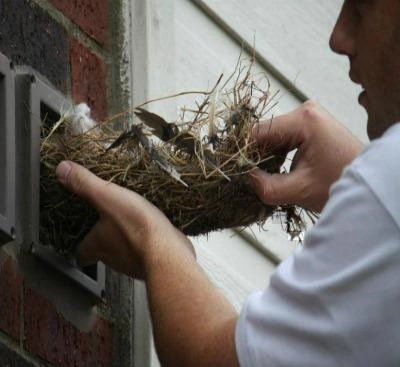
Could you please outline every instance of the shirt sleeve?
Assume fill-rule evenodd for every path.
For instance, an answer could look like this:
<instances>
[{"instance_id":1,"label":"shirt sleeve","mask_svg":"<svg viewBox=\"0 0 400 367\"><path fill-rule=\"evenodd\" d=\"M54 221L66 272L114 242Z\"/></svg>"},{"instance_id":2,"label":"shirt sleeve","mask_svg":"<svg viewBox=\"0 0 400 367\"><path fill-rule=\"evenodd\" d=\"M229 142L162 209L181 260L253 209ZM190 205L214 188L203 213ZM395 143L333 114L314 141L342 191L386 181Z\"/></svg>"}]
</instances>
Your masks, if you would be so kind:
<instances>
[{"instance_id":1,"label":"shirt sleeve","mask_svg":"<svg viewBox=\"0 0 400 367\"><path fill-rule=\"evenodd\" d=\"M289 367L386 366L400 366L400 313L397 308L400 303L400 235L399 226L357 169L357 165L352 165L345 170L341 179L332 187L330 199L317 224L306 236L303 246L279 266L273 275L268 289L250 296L241 313L236 329L236 345L241 367Z\"/></svg>"}]
</instances>

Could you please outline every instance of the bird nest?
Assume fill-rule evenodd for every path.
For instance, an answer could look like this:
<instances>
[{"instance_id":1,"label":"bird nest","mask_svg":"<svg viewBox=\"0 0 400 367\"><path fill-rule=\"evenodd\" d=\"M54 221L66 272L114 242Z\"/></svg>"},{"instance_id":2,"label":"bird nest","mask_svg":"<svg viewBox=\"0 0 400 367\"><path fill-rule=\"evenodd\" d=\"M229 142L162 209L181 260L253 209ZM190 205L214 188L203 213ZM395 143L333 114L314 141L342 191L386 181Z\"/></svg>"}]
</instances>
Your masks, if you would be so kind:
<instances>
[{"instance_id":1,"label":"bird nest","mask_svg":"<svg viewBox=\"0 0 400 367\"><path fill-rule=\"evenodd\" d=\"M79 163L103 179L115 183L138 193L158 207L172 223L186 234L194 236L232 227L245 227L255 223L263 224L268 217L277 212L287 214L287 231L295 236L305 229L295 207L274 207L266 205L258 199L251 187L248 173L259 167L270 173L280 173L283 159L267 151L261 151L252 138L253 130L274 104L274 96L270 95L268 80L263 76L255 78L248 68L240 68L222 86L222 77L211 91L203 93L202 101L191 109L184 108L178 120L172 123L140 106L129 112L130 122L121 130L113 127L113 119L93 125L87 112L68 111L53 127L43 122L41 150L40 235L42 244L54 247L61 253L69 253L84 236L98 219L97 214L88 204L64 189L58 182L55 175L55 167L63 160L69 160ZM228 81L235 85L228 90Z\"/></svg>"}]
</instances>

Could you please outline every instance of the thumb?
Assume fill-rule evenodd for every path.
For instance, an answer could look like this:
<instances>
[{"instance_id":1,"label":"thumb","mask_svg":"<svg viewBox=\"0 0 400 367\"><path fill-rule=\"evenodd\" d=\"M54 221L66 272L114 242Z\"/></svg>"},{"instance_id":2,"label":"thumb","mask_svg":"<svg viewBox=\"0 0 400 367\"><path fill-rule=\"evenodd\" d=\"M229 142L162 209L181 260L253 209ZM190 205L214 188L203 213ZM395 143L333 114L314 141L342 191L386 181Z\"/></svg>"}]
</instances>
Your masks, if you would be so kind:
<instances>
[{"instance_id":1,"label":"thumb","mask_svg":"<svg viewBox=\"0 0 400 367\"><path fill-rule=\"evenodd\" d=\"M99 208L101 201L98 199L102 197L102 190L105 186L105 182L85 168L77 164L70 161L63 161L58 166L56 170L56 174L59 181L70 191L86 200L97 209L102 209Z\"/></svg>"},{"instance_id":2,"label":"thumb","mask_svg":"<svg viewBox=\"0 0 400 367\"><path fill-rule=\"evenodd\" d=\"M303 181L301 177L299 171L294 171L288 174L269 174L260 169L256 169L249 174L253 188L260 200L269 205L286 205L293 204L302 205L302 200L304 192L304 188Z\"/></svg>"}]
</instances>

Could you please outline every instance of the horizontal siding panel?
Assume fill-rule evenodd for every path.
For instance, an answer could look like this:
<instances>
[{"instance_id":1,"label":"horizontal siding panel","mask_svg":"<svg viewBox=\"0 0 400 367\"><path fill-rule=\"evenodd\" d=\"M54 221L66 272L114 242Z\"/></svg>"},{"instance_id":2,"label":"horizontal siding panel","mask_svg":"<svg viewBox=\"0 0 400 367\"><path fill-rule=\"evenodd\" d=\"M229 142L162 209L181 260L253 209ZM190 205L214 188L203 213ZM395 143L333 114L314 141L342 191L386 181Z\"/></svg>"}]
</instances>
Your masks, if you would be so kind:
<instances>
[{"instance_id":1,"label":"horizontal siding panel","mask_svg":"<svg viewBox=\"0 0 400 367\"><path fill-rule=\"evenodd\" d=\"M365 141L365 113L361 107L357 105L357 96L360 89L351 82L348 77L348 61L343 57L336 55L329 49L328 40L341 6L342 0L325 0L321 1L307 0L298 1L286 0L232 0L228 1L214 0L190 0L201 8L228 33L235 34L248 43L253 44L254 37L257 52L278 71L281 76L293 82L296 88L310 98L317 100L348 126L358 136Z\"/></svg>"},{"instance_id":2,"label":"horizontal siding panel","mask_svg":"<svg viewBox=\"0 0 400 367\"><path fill-rule=\"evenodd\" d=\"M230 284L230 288L238 288L230 295L238 295L232 298L237 305L244 300L243 296L255 291L265 289L269 282L269 277L275 268L275 264L261 254L236 233L230 230L226 230L219 232L214 232L206 236L201 236L192 240L199 256L199 263L206 269L208 273L213 273L212 278L221 280L224 284ZM224 279L224 273L231 274ZM236 286L232 285L236 283Z\"/></svg>"},{"instance_id":3,"label":"horizontal siding panel","mask_svg":"<svg viewBox=\"0 0 400 367\"><path fill-rule=\"evenodd\" d=\"M229 37L218 25L189 0L175 0L175 7L176 16L175 20L176 38L176 87L178 91L201 90L210 90L223 72L225 76L230 75L234 69L241 51L240 45ZM279 105L273 110L274 115L297 107L301 101L294 95L286 91L284 85L270 74L267 73L271 83L271 91L282 91ZM181 99L181 105L194 105L194 100L192 95ZM266 71L260 65L256 64L253 69L255 73ZM245 57L250 55L242 55Z\"/></svg>"}]
</instances>

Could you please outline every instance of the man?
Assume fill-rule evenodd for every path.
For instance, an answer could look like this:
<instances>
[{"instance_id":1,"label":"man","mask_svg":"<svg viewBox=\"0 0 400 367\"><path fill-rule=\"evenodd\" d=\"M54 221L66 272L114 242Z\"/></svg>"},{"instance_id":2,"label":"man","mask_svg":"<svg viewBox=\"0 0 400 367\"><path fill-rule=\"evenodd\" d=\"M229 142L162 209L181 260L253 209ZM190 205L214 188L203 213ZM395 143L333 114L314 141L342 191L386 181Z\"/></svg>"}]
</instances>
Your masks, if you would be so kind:
<instances>
[{"instance_id":1,"label":"man","mask_svg":"<svg viewBox=\"0 0 400 367\"><path fill-rule=\"evenodd\" d=\"M358 100L368 111L368 133L373 142L361 153L362 145L326 112L314 103L308 102L295 111L263 124L255 137L260 145L283 147L288 151L298 148L290 173L284 176L270 175L258 170L252 174L255 192L267 203L295 203L311 209L322 210L321 219L307 236L303 248L280 265L272 277L269 290L250 296L239 318L230 305L212 286L196 263L193 249L188 239L170 224L163 214L141 197L122 188L104 182L81 167L69 162L62 162L56 171L60 181L77 194L90 201L99 210L100 220L79 247L80 261L85 264L101 260L116 270L146 281L157 350L162 364L168 366L301 366L309 367L340 366L400 366L400 313L398 307L400 299L400 176L398 165L400 154L400 67L400 0L345 0L341 13L331 37L331 47L336 52L346 55L350 61L350 78L365 88Z\"/></svg>"}]
</instances>

